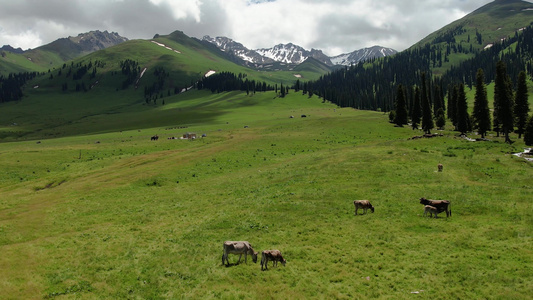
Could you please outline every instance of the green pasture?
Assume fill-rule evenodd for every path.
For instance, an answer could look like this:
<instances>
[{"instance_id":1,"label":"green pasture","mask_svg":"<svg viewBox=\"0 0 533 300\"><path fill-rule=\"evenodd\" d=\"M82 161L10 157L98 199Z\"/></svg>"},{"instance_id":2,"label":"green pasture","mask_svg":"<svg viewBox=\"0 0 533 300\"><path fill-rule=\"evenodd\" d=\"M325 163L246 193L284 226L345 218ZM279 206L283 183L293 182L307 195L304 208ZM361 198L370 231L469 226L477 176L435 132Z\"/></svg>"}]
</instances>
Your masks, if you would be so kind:
<instances>
[{"instance_id":1,"label":"green pasture","mask_svg":"<svg viewBox=\"0 0 533 300\"><path fill-rule=\"evenodd\" d=\"M491 134L486 142L472 142L459 138L454 131L440 131L444 135L428 139L409 139L423 132L389 125L387 114L343 108L293 92L282 100L270 92L248 96L244 93L211 94L197 91L169 97L164 105L148 106L128 102L127 97L115 99L120 115L98 113L99 101L91 108L88 99L80 98L79 110L60 111L69 99L59 99L56 108L40 112L29 110L17 127L28 133L20 138L6 137L0 145L0 298L5 299L268 299L436 299L529 299L533 291L533 206L532 163L511 154L522 151L525 144L514 136L512 146ZM221 265L222 243L226 240L248 240L256 250L280 249L288 263L262 272L259 264L240 262L231 254L229 268ZM424 218L420 197L451 200L452 217ZM368 199L375 207L375 213L354 216L354 199ZM189 132L207 135L194 140L168 139ZM25 103L2 105L3 113ZM444 172L437 172L437 163L444 164ZM160 140L151 142L150 137L157 134Z\"/></svg>"}]
</instances>

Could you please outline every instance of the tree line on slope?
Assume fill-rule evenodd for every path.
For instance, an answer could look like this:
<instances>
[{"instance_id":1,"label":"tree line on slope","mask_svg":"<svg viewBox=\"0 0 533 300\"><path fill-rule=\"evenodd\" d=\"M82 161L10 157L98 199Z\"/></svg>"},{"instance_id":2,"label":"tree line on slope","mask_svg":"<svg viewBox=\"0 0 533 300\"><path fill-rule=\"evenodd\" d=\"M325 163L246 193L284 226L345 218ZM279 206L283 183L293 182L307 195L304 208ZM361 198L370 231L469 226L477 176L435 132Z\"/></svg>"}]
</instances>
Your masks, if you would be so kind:
<instances>
[{"instance_id":1,"label":"tree line on slope","mask_svg":"<svg viewBox=\"0 0 533 300\"><path fill-rule=\"evenodd\" d=\"M289 86L281 83L279 88L277 84L273 86L264 82L252 80L248 79L246 74L239 73L237 75L230 72L219 72L208 77L204 77L196 83L196 89L207 89L214 93L217 93L233 91L245 91L247 95L251 93L254 94L258 92L275 91L279 97L284 97L289 91Z\"/></svg>"},{"instance_id":2,"label":"tree line on slope","mask_svg":"<svg viewBox=\"0 0 533 300\"><path fill-rule=\"evenodd\" d=\"M473 57L451 67L442 76L434 76L431 67L438 63L445 47L456 53L465 53L466 46L461 47L450 37L446 37L447 45L439 44L427 44L422 47L408 49L393 56L371 60L337 70L322 76L318 80L308 83L308 89L327 100L342 107L351 107L359 109L382 111L388 111L393 110L397 86L401 84L405 86L416 86L423 72L428 79L428 96L431 104L435 104L442 92L457 84L462 83L470 87L476 82L476 71L481 68L485 69L485 82L488 83L495 80L496 68L496 62L503 61L507 66L512 82L517 82L517 78L520 71L525 71L529 77L533 77L533 27L529 26L512 36L483 50L469 49L468 53L476 53Z\"/></svg>"},{"instance_id":3,"label":"tree line on slope","mask_svg":"<svg viewBox=\"0 0 533 300\"><path fill-rule=\"evenodd\" d=\"M484 140L488 131L492 130L498 134L503 133L506 143L512 143L509 137L510 132L517 132L519 140L523 134L526 145L533 145L533 116L529 116L528 90L525 70L519 73L515 90L510 77L507 73L506 63L499 61L496 65L496 71L494 82L494 97L492 118L490 112L485 80L485 75L483 69L478 69L476 76L474 106L472 116L468 112L468 107L465 90L465 85L462 83L451 86L448 92L447 116L453 124L455 130L464 135L476 129ZM404 86L400 84L397 88L394 109L389 112L389 120L397 126L402 126L411 122L412 129L418 129L421 121L422 128L427 135L434 127L434 119L438 128L444 127L446 120L443 112L446 107L442 101L438 100L438 109L432 111L432 106L429 100L427 89L426 74L422 72L419 85L413 86L413 98L408 100Z\"/></svg>"}]
</instances>

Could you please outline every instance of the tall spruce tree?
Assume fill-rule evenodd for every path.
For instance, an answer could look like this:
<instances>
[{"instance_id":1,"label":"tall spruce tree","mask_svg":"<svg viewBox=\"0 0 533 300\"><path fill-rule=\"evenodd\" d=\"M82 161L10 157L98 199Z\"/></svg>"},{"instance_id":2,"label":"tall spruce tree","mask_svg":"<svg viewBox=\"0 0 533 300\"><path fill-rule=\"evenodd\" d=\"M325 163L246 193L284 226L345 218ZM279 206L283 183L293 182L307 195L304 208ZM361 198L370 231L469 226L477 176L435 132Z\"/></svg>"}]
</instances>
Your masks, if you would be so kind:
<instances>
[{"instance_id":1,"label":"tall spruce tree","mask_svg":"<svg viewBox=\"0 0 533 300\"><path fill-rule=\"evenodd\" d=\"M527 146L533 146L533 114L530 118L529 116L529 120L526 125L524 135L524 141Z\"/></svg>"},{"instance_id":2,"label":"tall spruce tree","mask_svg":"<svg viewBox=\"0 0 533 300\"><path fill-rule=\"evenodd\" d=\"M422 128L426 134L430 134L432 129L434 128L433 116L432 114L431 107L427 91L426 76L425 72L424 71L421 75L421 96L422 118Z\"/></svg>"},{"instance_id":3,"label":"tall spruce tree","mask_svg":"<svg viewBox=\"0 0 533 300\"><path fill-rule=\"evenodd\" d=\"M521 71L518 77L517 88L515 96L514 114L516 118L517 133L519 134L518 138L520 139L522 134L523 134L528 120L529 107L528 98L528 92L526 78L526 73L523 71Z\"/></svg>"},{"instance_id":4,"label":"tall spruce tree","mask_svg":"<svg viewBox=\"0 0 533 300\"><path fill-rule=\"evenodd\" d=\"M456 110L457 104L456 106L458 94L458 90L456 85L452 85L449 90L448 109L448 117L451 121L452 125L456 126L456 119L457 108Z\"/></svg>"},{"instance_id":5,"label":"tall spruce tree","mask_svg":"<svg viewBox=\"0 0 533 300\"><path fill-rule=\"evenodd\" d=\"M444 129L445 123L446 125L446 120L445 113L443 107L441 107L436 111L435 116L435 123L438 129Z\"/></svg>"},{"instance_id":6,"label":"tall spruce tree","mask_svg":"<svg viewBox=\"0 0 533 300\"><path fill-rule=\"evenodd\" d=\"M486 90L484 73L482 69L478 69L476 76L476 90L475 95L473 116L474 122L474 127L478 132L481 136L483 139L491 127L490 112L488 105L487 91Z\"/></svg>"},{"instance_id":7,"label":"tall spruce tree","mask_svg":"<svg viewBox=\"0 0 533 300\"><path fill-rule=\"evenodd\" d=\"M501 126L500 131L505 135L505 142L512 143L509 137L509 133L513 130L513 116L512 85L506 71L506 67L505 62L499 61L496 66L496 70L494 92L495 124L497 118L499 126Z\"/></svg>"},{"instance_id":8,"label":"tall spruce tree","mask_svg":"<svg viewBox=\"0 0 533 300\"><path fill-rule=\"evenodd\" d=\"M434 101L433 110L435 113L435 115L437 115L437 111L441 108L443 108L443 100L441 92L440 87L439 85L435 85L434 88ZM436 117L437 119L437 116Z\"/></svg>"},{"instance_id":9,"label":"tall spruce tree","mask_svg":"<svg viewBox=\"0 0 533 300\"><path fill-rule=\"evenodd\" d=\"M408 123L408 119L406 103L406 99L405 92L403 86L404 85L399 84L397 90L397 92L395 104L395 112L396 112L393 123L394 122L397 126L403 126L403 125Z\"/></svg>"},{"instance_id":10,"label":"tall spruce tree","mask_svg":"<svg viewBox=\"0 0 533 300\"><path fill-rule=\"evenodd\" d=\"M460 135L464 135L468 132L469 126L469 119L467 101L465 92L465 88L464 84L460 84L458 88L458 93L456 107L457 112L456 113L456 119L457 117L456 126L456 130L462 133Z\"/></svg>"},{"instance_id":11,"label":"tall spruce tree","mask_svg":"<svg viewBox=\"0 0 533 300\"><path fill-rule=\"evenodd\" d=\"M422 112L421 110L420 99L420 91L419 87L416 87L414 93L413 107L412 108L411 119L412 129L418 129L419 124L420 124Z\"/></svg>"}]
</instances>

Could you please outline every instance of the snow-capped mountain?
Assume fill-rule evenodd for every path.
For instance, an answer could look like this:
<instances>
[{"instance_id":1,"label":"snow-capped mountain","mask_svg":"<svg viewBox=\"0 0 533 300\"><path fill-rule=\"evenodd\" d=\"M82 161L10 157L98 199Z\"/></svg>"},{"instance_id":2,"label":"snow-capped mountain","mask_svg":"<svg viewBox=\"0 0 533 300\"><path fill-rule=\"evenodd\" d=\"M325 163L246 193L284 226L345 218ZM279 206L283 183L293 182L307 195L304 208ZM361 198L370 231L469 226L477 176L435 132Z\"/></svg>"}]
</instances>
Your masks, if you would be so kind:
<instances>
[{"instance_id":1,"label":"snow-capped mountain","mask_svg":"<svg viewBox=\"0 0 533 300\"><path fill-rule=\"evenodd\" d=\"M226 37L219 37L213 38L204 35L203 40L211 43L215 45L221 50L231 55L242 59L246 65L258 67L262 67L269 64L278 63L292 65L297 65L302 63L310 57L311 57L329 66L342 65L347 65L356 64L362 61L373 58L382 57L395 54L397 51L386 47L375 46L332 57L325 55L321 50L313 49L309 51L297 45L291 43L285 44L279 44L271 48L265 48L253 50L247 48L240 43Z\"/></svg>"},{"instance_id":2,"label":"snow-capped mountain","mask_svg":"<svg viewBox=\"0 0 533 300\"><path fill-rule=\"evenodd\" d=\"M221 50L227 53L237 57L241 59L246 63L259 64L266 64L273 63L275 61L262 55L253 50L248 49L241 44L229 38L225 37L220 37L212 38L207 35L203 37L203 41L207 41L217 46Z\"/></svg>"},{"instance_id":3,"label":"snow-capped mountain","mask_svg":"<svg viewBox=\"0 0 533 300\"><path fill-rule=\"evenodd\" d=\"M359 63L360 61L364 61L369 59L383 57L396 54L397 52L396 50L379 46L373 46L373 47L357 50L350 53L342 54L337 56L331 57L331 62L335 65L345 65L349 66L350 65Z\"/></svg>"},{"instance_id":4,"label":"snow-capped mountain","mask_svg":"<svg viewBox=\"0 0 533 300\"><path fill-rule=\"evenodd\" d=\"M331 66L332 64L329 58L325 55L319 50L313 49L309 51L299 46L290 43L286 44L279 44L271 48L267 48L257 49L256 52L261 55L265 57L269 58L275 61L288 64L299 64L304 62L307 58L312 57L325 64Z\"/></svg>"}]
</instances>

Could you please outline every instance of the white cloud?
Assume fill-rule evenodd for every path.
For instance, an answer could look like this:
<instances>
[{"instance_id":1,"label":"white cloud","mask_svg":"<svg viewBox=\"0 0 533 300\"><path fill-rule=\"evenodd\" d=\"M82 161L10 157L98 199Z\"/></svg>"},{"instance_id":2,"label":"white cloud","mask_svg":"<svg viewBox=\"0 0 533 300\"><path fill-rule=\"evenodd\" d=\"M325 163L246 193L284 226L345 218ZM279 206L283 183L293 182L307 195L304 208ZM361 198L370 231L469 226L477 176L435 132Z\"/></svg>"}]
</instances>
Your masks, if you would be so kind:
<instances>
[{"instance_id":1,"label":"white cloud","mask_svg":"<svg viewBox=\"0 0 533 300\"><path fill-rule=\"evenodd\" d=\"M201 19L201 15L200 6L201 2L198 0L172 1L174 0L148 0L153 4L157 6L164 6L168 7L171 11L173 15L176 19L183 19L191 17L198 23Z\"/></svg>"},{"instance_id":2,"label":"white cloud","mask_svg":"<svg viewBox=\"0 0 533 300\"><path fill-rule=\"evenodd\" d=\"M42 41L39 37L38 33L29 30L22 32L18 32L15 34L10 34L0 29L0 39L4 45L10 45L15 48L21 48L25 50L29 48L33 48L36 45L41 45Z\"/></svg>"},{"instance_id":3,"label":"white cloud","mask_svg":"<svg viewBox=\"0 0 533 300\"><path fill-rule=\"evenodd\" d=\"M200 38L205 35L229 37L252 49L270 47L280 43L292 42L307 49L320 49L330 56L376 45L402 50L410 46L434 31L486 4L492 0L431 0L419 1L397 0L191 0L70 0L24 1L0 0L0 42L14 46L34 48L62 37L74 36L80 33L95 30L114 31L130 39L149 39L155 34L167 34L179 29L189 36Z\"/></svg>"}]
</instances>

